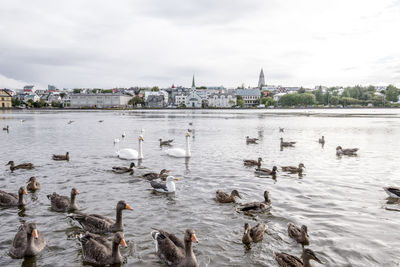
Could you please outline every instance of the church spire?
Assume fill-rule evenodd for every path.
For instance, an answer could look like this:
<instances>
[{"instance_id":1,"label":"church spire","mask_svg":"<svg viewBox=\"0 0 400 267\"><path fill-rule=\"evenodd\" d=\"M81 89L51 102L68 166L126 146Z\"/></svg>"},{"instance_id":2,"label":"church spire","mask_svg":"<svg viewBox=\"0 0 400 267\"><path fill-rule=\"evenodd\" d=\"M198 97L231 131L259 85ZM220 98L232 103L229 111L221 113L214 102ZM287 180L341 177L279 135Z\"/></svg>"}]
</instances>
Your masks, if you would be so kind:
<instances>
[{"instance_id":1,"label":"church spire","mask_svg":"<svg viewBox=\"0 0 400 267\"><path fill-rule=\"evenodd\" d=\"M196 88L195 83L195 79L193 74L192 85L192 89L195 89Z\"/></svg>"},{"instance_id":2,"label":"church spire","mask_svg":"<svg viewBox=\"0 0 400 267\"><path fill-rule=\"evenodd\" d=\"M259 76L258 87L261 88L264 86L265 86L265 80L263 70L262 68Z\"/></svg>"}]
</instances>

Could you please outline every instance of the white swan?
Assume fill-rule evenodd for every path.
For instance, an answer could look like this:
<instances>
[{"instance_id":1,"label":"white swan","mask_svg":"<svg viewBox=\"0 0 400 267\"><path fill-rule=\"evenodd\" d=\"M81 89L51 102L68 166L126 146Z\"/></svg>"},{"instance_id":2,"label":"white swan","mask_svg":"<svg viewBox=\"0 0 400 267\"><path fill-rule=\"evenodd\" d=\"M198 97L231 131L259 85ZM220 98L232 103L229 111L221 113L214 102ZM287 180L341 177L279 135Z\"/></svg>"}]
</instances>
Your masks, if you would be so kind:
<instances>
[{"instance_id":1,"label":"white swan","mask_svg":"<svg viewBox=\"0 0 400 267\"><path fill-rule=\"evenodd\" d=\"M139 151L133 149L127 148L119 150L116 152L119 158L124 159L132 160L133 159L141 159L145 158L143 156L142 147L143 137L144 136L140 135L138 140L139 144L138 143L139 148Z\"/></svg>"},{"instance_id":2,"label":"white swan","mask_svg":"<svg viewBox=\"0 0 400 267\"><path fill-rule=\"evenodd\" d=\"M168 156L180 158L187 158L191 157L191 154L189 140L190 134L188 131L186 134L186 142L185 149L177 148L172 148L165 151Z\"/></svg>"}]
</instances>

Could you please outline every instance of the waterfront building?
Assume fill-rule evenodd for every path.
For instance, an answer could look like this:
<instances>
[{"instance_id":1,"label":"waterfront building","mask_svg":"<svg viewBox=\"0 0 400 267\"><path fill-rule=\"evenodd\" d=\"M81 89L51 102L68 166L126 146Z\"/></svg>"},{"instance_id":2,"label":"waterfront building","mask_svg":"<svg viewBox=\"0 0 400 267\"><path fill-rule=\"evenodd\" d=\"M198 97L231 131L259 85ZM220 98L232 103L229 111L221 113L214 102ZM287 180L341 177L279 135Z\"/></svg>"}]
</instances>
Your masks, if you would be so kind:
<instances>
[{"instance_id":1,"label":"waterfront building","mask_svg":"<svg viewBox=\"0 0 400 267\"><path fill-rule=\"evenodd\" d=\"M254 88L252 89L237 89L236 94L237 96L241 96L243 98L244 102L244 106L245 108L258 106L260 104L261 92L259 88Z\"/></svg>"},{"instance_id":2,"label":"waterfront building","mask_svg":"<svg viewBox=\"0 0 400 267\"><path fill-rule=\"evenodd\" d=\"M24 102L26 103L30 100L34 101L32 102L36 102L40 101L40 97L35 93L29 93L31 94L26 94L23 99Z\"/></svg>"},{"instance_id":3,"label":"waterfront building","mask_svg":"<svg viewBox=\"0 0 400 267\"><path fill-rule=\"evenodd\" d=\"M258 86L258 88L263 88L261 87L265 86L265 80L264 76L263 69L261 69L259 77Z\"/></svg>"},{"instance_id":4,"label":"waterfront building","mask_svg":"<svg viewBox=\"0 0 400 267\"><path fill-rule=\"evenodd\" d=\"M232 90L231 92L227 92L213 93L208 96L208 106L210 107L225 108L229 108L235 106L237 102L236 96Z\"/></svg>"},{"instance_id":5,"label":"waterfront building","mask_svg":"<svg viewBox=\"0 0 400 267\"><path fill-rule=\"evenodd\" d=\"M12 98L11 94L7 91L3 89L1 90L0 91L0 108L3 109L12 108Z\"/></svg>"},{"instance_id":6,"label":"waterfront building","mask_svg":"<svg viewBox=\"0 0 400 267\"><path fill-rule=\"evenodd\" d=\"M34 85L26 85L25 87L24 85L23 91L28 93L32 93L36 91L36 89Z\"/></svg>"},{"instance_id":7,"label":"waterfront building","mask_svg":"<svg viewBox=\"0 0 400 267\"><path fill-rule=\"evenodd\" d=\"M191 89L189 93L186 97L186 99L185 104L187 108L201 108L202 106L203 100L205 101L207 100L207 96L205 91L201 92L201 91L196 90L194 74L193 76Z\"/></svg>"},{"instance_id":8,"label":"waterfront building","mask_svg":"<svg viewBox=\"0 0 400 267\"><path fill-rule=\"evenodd\" d=\"M157 95L153 94L151 95L149 95L145 101L145 103L146 107L153 108L161 108L165 106L164 103L164 95L162 94Z\"/></svg>"},{"instance_id":9,"label":"waterfront building","mask_svg":"<svg viewBox=\"0 0 400 267\"><path fill-rule=\"evenodd\" d=\"M129 101L133 97L126 95L119 93L114 94L110 93L101 93L97 94L91 93L86 94L72 94L70 101L70 107L73 108L120 108L127 107Z\"/></svg>"}]
</instances>

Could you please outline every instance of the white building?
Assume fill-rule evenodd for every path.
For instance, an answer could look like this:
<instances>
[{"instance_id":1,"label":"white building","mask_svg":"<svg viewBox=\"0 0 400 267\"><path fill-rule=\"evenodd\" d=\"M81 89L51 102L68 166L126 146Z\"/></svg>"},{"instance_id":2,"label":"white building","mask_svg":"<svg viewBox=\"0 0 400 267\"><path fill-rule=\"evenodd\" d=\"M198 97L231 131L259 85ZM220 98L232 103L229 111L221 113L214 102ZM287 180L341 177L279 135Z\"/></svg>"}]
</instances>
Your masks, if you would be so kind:
<instances>
[{"instance_id":1,"label":"white building","mask_svg":"<svg viewBox=\"0 0 400 267\"><path fill-rule=\"evenodd\" d=\"M34 93L29 94L25 95L23 101L27 103L29 100L33 100L31 101L36 102L40 101L40 97L36 94Z\"/></svg>"},{"instance_id":2,"label":"white building","mask_svg":"<svg viewBox=\"0 0 400 267\"><path fill-rule=\"evenodd\" d=\"M201 108L202 106L202 102L203 98L197 93L197 90L191 90L187 96L186 95L186 99L185 104L187 108Z\"/></svg>"},{"instance_id":3,"label":"white building","mask_svg":"<svg viewBox=\"0 0 400 267\"><path fill-rule=\"evenodd\" d=\"M110 93L100 93L98 94L71 94L70 107L73 108L102 108L123 107L127 107L129 100L133 97L119 93L114 94Z\"/></svg>"},{"instance_id":4,"label":"white building","mask_svg":"<svg viewBox=\"0 0 400 267\"><path fill-rule=\"evenodd\" d=\"M278 93L274 95L273 98L275 101L279 101L282 96L288 94L286 93Z\"/></svg>"},{"instance_id":5,"label":"white building","mask_svg":"<svg viewBox=\"0 0 400 267\"><path fill-rule=\"evenodd\" d=\"M184 94L177 94L179 95L175 95L175 105L177 106L181 106L179 105L185 104L186 106L186 95Z\"/></svg>"},{"instance_id":6,"label":"white building","mask_svg":"<svg viewBox=\"0 0 400 267\"><path fill-rule=\"evenodd\" d=\"M244 101L244 107L248 108L249 107L254 107L259 105L260 103L261 93L260 89L256 88L252 89L237 89L236 93L237 95L242 97Z\"/></svg>"},{"instance_id":7,"label":"white building","mask_svg":"<svg viewBox=\"0 0 400 267\"><path fill-rule=\"evenodd\" d=\"M211 107L225 108L229 108L236 105L236 97L234 93L212 93L212 94L208 96L208 106Z\"/></svg>"}]
</instances>

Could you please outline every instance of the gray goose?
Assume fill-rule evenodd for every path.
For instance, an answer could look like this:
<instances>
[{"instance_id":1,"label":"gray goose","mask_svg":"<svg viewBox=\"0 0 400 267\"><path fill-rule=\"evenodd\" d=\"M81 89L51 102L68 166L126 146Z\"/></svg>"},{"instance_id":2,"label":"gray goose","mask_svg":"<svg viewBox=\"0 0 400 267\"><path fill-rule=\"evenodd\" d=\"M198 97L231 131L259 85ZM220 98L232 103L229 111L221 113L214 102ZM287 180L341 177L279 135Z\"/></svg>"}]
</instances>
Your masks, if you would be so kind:
<instances>
[{"instance_id":1,"label":"gray goose","mask_svg":"<svg viewBox=\"0 0 400 267\"><path fill-rule=\"evenodd\" d=\"M284 142L282 137L281 139L280 137L280 146L283 147L294 147L294 144L297 142L291 142L293 141L289 142Z\"/></svg>"},{"instance_id":2,"label":"gray goose","mask_svg":"<svg viewBox=\"0 0 400 267\"><path fill-rule=\"evenodd\" d=\"M253 242L258 242L262 240L263 240L264 234L267 228L265 224L261 224L259 223L253 227L252 227L247 223L245 223L244 228L245 230L242 238L242 242L246 245L250 245Z\"/></svg>"},{"instance_id":3,"label":"gray goose","mask_svg":"<svg viewBox=\"0 0 400 267\"><path fill-rule=\"evenodd\" d=\"M28 190L32 192L36 191L36 190L40 189L40 184L37 182L36 177L30 177L29 181L28 179L27 190Z\"/></svg>"},{"instance_id":4,"label":"gray goose","mask_svg":"<svg viewBox=\"0 0 400 267\"><path fill-rule=\"evenodd\" d=\"M122 210L126 209L133 210L131 206L122 200L117 203L116 210L116 219L115 221L106 217L100 215L94 214L84 214L82 213L70 214L67 216L76 221L81 225L84 230L89 232L98 234L102 233L113 232L123 231L122 214Z\"/></svg>"},{"instance_id":5,"label":"gray goose","mask_svg":"<svg viewBox=\"0 0 400 267\"><path fill-rule=\"evenodd\" d=\"M127 246L122 232L116 232L111 242L101 236L87 232L85 234L80 236L79 240L82 246L82 253L83 261L95 265L99 265L103 266L105 265L122 264L122 258L119 249L119 244L126 248Z\"/></svg>"},{"instance_id":6,"label":"gray goose","mask_svg":"<svg viewBox=\"0 0 400 267\"><path fill-rule=\"evenodd\" d=\"M164 140L164 141L161 139L159 139L160 144L160 148L162 146L171 146L171 144L174 140L172 139L168 140Z\"/></svg>"},{"instance_id":7,"label":"gray goose","mask_svg":"<svg viewBox=\"0 0 400 267\"><path fill-rule=\"evenodd\" d=\"M238 191L237 190L233 190L230 195L222 191L218 190L216 192L216 200L221 203L234 203L236 202L235 197L237 197L241 198Z\"/></svg>"},{"instance_id":8,"label":"gray goose","mask_svg":"<svg viewBox=\"0 0 400 267\"><path fill-rule=\"evenodd\" d=\"M155 242L156 252L160 259L166 262L170 265L178 267L197 267L197 260L194 254L192 246L192 242L198 243L194 230L190 229L186 229L183 241L177 237L173 234L170 234L162 230L155 229L151 234L154 241Z\"/></svg>"},{"instance_id":9,"label":"gray goose","mask_svg":"<svg viewBox=\"0 0 400 267\"><path fill-rule=\"evenodd\" d=\"M301 259L297 257L283 252L284 253L276 253L275 251L275 258L278 263L279 266L284 267L312 267L310 261L313 260L317 261L318 263L322 264L322 262L315 254L311 249L304 249L302 255L302 259Z\"/></svg>"},{"instance_id":10,"label":"gray goose","mask_svg":"<svg viewBox=\"0 0 400 267\"><path fill-rule=\"evenodd\" d=\"M3 127L3 130L8 132L9 130L9 126L8 125L5 127Z\"/></svg>"},{"instance_id":11,"label":"gray goose","mask_svg":"<svg viewBox=\"0 0 400 267\"><path fill-rule=\"evenodd\" d=\"M257 144L257 141L260 139L256 138L251 138L248 136L246 136L246 143L249 144Z\"/></svg>"},{"instance_id":12,"label":"gray goose","mask_svg":"<svg viewBox=\"0 0 400 267\"><path fill-rule=\"evenodd\" d=\"M355 156L357 155L357 151L360 149L356 148L352 148L344 149L340 146L337 146L336 150L336 154L339 156L344 155L351 156Z\"/></svg>"},{"instance_id":13,"label":"gray goose","mask_svg":"<svg viewBox=\"0 0 400 267\"><path fill-rule=\"evenodd\" d=\"M34 167L32 163L24 163L17 165L15 165L14 161L10 161L6 164L7 165L5 166L10 165L10 169L12 173L14 170L21 169L33 169Z\"/></svg>"},{"instance_id":14,"label":"gray goose","mask_svg":"<svg viewBox=\"0 0 400 267\"><path fill-rule=\"evenodd\" d=\"M283 171L293 173L297 173L301 174L303 172L303 168L305 168L304 164L303 163L299 163L298 167L292 166L283 166L281 167Z\"/></svg>"},{"instance_id":15,"label":"gray goose","mask_svg":"<svg viewBox=\"0 0 400 267\"><path fill-rule=\"evenodd\" d=\"M0 190L0 207L10 207L21 206L25 205L25 203L23 195L25 195L28 193L27 192L24 187L20 187L18 191L18 195L13 193L10 193Z\"/></svg>"},{"instance_id":16,"label":"gray goose","mask_svg":"<svg viewBox=\"0 0 400 267\"><path fill-rule=\"evenodd\" d=\"M51 202L51 206L53 210L60 212L72 212L77 211L78 207L76 203L76 197L79 193L79 192L76 188L72 188L70 197L59 195L57 193L53 192L53 194L49 195L47 195L47 197Z\"/></svg>"},{"instance_id":17,"label":"gray goose","mask_svg":"<svg viewBox=\"0 0 400 267\"><path fill-rule=\"evenodd\" d=\"M153 180L160 178L162 180L166 180L167 177L170 171L166 169L162 169L159 174L154 172L146 173L142 175L142 177L150 181Z\"/></svg>"},{"instance_id":18,"label":"gray goose","mask_svg":"<svg viewBox=\"0 0 400 267\"><path fill-rule=\"evenodd\" d=\"M275 173L279 171L278 170L276 166L273 166L272 170L265 168L257 168L255 169L255 173L261 175L271 175L273 176L277 174Z\"/></svg>"},{"instance_id":19,"label":"gray goose","mask_svg":"<svg viewBox=\"0 0 400 267\"><path fill-rule=\"evenodd\" d=\"M325 142L324 136L322 136L319 140L319 142L320 144L324 144Z\"/></svg>"},{"instance_id":20,"label":"gray goose","mask_svg":"<svg viewBox=\"0 0 400 267\"><path fill-rule=\"evenodd\" d=\"M56 161L61 161L66 160L64 161L69 161L70 157L69 156L69 152L65 152L67 153L64 155L57 155L53 154L52 159Z\"/></svg>"},{"instance_id":21,"label":"gray goose","mask_svg":"<svg viewBox=\"0 0 400 267\"><path fill-rule=\"evenodd\" d=\"M258 166L259 169L261 166L262 158L260 157L259 156L258 160L243 160L243 164L246 166Z\"/></svg>"},{"instance_id":22,"label":"gray goose","mask_svg":"<svg viewBox=\"0 0 400 267\"><path fill-rule=\"evenodd\" d=\"M243 204L240 210L246 212L262 212L264 211L271 206L271 202L269 198L269 193L268 191L264 191L264 201L262 202L254 202Z\"/></svg>"},{"instance_id":23,"label":"gray goose","mask_svg":"<svg viewBox=\"0 0 400 267\"><path fill-rule=\"evenodd\" d=\"M296 226L291 223L289 223L288 226L288 235L298 243L302 245L303 249L305 247L303 246L309 245L309 236L307 232L307 226L303 225L300 228Z\"/></svg>"},{"instance_id":24,"label":"gray goose","mask_svg":"<svg viewBox=\"0 0 400 267\"><path fill-rule=\"evenodd\" d=\"M112 171L115 173L121 174L126 173L130 173L130 175L133 175L134 173L133 167L135 167L135 163L133 162L131 163L129 169L128 167L124 167L114 166L112 167Z\"/></svg>"},{"instance_id":25,"label":"gray goose","mask_svg":"<svg viewBox=\"0 0 400 267\"><path fill-rule=\"evenodd\" d=\"M13 241L12 246L9 251L11 256L15 258L22 258L26 256L34 256L44 249L46 243L42 234L38 230L36 224L32 222L30 223L26 222L19 227Z\"/></svg>"}]
</instances>

